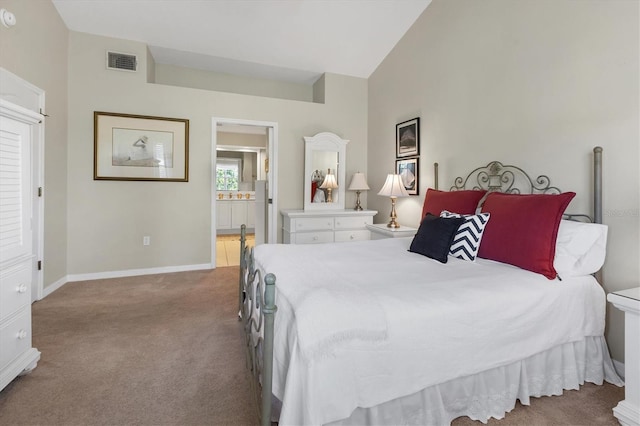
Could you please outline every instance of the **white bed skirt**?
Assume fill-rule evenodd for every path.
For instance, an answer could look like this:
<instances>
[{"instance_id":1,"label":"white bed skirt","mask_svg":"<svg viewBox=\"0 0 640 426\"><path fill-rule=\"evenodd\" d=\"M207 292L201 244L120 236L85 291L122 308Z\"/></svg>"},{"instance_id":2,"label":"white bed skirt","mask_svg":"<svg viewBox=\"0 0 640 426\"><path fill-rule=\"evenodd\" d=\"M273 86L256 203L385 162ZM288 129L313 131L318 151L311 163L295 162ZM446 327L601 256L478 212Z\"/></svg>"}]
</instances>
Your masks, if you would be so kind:
<instances>
[{"instance_id":1,"label":"white bed skirt","mask_svg":"<svg viewBox=\"0 0 640 426\"><path fill-rule=\"evenodd\" d=\"M581 341L564 344L512 364L429 387L419 392L381 404L371 408L357 408L348 419L330 423L332 426L343 425L449 425L453 419L463 416L486 423L491 417L501 419L514 408L517 400L528 406L530 397L561 395L564 390L579 389L579 385L589 382L601 385L604 380L621 387L624 383L615 372L604 337L588 337Z\"/></svg>"}]
</instances>

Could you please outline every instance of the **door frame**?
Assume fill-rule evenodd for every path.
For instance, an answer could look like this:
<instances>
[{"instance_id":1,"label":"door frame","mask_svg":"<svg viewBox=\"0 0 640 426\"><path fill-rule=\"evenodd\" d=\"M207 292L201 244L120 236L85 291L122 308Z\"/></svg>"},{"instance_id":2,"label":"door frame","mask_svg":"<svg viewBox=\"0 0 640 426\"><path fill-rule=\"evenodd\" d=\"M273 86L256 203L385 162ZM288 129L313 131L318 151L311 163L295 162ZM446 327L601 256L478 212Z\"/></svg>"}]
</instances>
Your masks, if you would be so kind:
<instances>
[{"instance_id":1,"label":"door frame","mask_svg":"<svg viewBox=\"0 0 640 426\"><path fill-rule=\"evenodd\" d=\"M38 133L32 138L31 153L32 233L33 233L32 250L34 257L32 268L32 287L31 302L41 300L44 296L43 286L44 266L44 156L45 130L45 91L0 66L0 81L2 85L2 92L0 98L11 103L27 109L39 115L40 119L39 124L32 127ZM38 262L41 262L41 268L38 270Z\"/></svg>"},{"instance_id":2,"label":"door frame","mask_svg":"<svg viewBox=\"0 0 640 426\"><path fill-rule=\"evenodd\" d=\"M268 182L268 198L272 201L268 203L267 212L267 220L268 226L267 243L277 243L277 222L278 218L277 213L277 187L278 165L277 161L278 131L278 123L276 122L241 119L218 117L212 117L211 179L211 188L210 192L211 200L210 207L211 205L211 262L212 268L216 268L216 239L217 235L216 224L216 196L215 192L216 184L216 168L217 158L216 154L217 142L217 128L219 124L240 125L266 127L267 131L268 144L267 149L269 161Z\"/></svg>"}]
</instances>

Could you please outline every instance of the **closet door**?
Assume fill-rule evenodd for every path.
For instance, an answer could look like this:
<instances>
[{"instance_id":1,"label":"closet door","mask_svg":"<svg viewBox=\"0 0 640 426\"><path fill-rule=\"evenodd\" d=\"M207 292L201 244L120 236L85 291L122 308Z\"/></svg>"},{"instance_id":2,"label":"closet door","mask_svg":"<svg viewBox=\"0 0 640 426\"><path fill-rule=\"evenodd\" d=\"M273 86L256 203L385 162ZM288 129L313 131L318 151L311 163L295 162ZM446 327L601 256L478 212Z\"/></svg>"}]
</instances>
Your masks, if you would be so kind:
<instances>
[{"instance_id":1,"label":"closet door","mask_svg":"<svg viewBox=\"0 0 640 426\"><path fill-rule=\"evenodd\" d=\"M0 116L0 264L5 266L9 263L14 263L24 261L30 261L33 256L32 244L33 242L31 220L32 211L31 158L32 126L37 124L37 119L29 111L12 111L3 107Z\"/></svg>"}]
</instances>

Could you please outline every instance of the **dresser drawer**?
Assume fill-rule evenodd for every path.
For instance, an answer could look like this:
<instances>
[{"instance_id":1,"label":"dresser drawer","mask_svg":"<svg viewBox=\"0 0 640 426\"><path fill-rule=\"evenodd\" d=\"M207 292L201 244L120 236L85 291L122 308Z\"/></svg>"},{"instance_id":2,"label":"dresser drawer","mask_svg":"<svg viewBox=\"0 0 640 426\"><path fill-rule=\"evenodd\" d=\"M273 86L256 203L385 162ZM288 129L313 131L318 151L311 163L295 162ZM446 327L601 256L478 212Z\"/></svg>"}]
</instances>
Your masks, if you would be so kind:
<instances>
[{"instance_id":1,"label":"dresser drawer","mask_svg":"<svg viewBox=\"0 0 640 426\"><path fill-rule=\"evenodd\" d=\"M12 360L31 348L31 312L28 306L18 315L0 326L0 366L4 367L9 364Z\"/></svg>"},{"instance_id":2,"label":"dresser drawer","mask_svg":"<svg viewBox=\"0 0 640 426\"><path fill-rule=\"evenodd\" d=\"M0 277L0 320L4 319L30 303L31 282L32 276L30 268L30 261L12 269Z\"/></svg>"},{"instance_id":3,"label":"dresser drawer","mask_svg":"<svg viewBox=\"0 0 640 426\"><path fill-rule=\"evenodd\" d=\"M296 244L306 244L323 243L334 242L334 233L331 231L318 231L316 232L303 232L294 234L296 239L292 242Z\"/></svg>"},{"instance_id":4,"label":"dresser drawer","mask_svg":"<svg viewBox=\"0 0 640 426\"><path fill-rule=\"evenodd\" d=\"M367 216L363 217L362 216L358 217L335 217L335 230L346 229L365 229L367 224L372 224L373 220L372 216Z\"/></svg>"},{"instance_id":5,"label":"dresser drawer","mask_svg":"<svg viewBox=\"0 0 640 426\"><path fill-rule=\"evenodd\" d=\"M342 242L357 241L370 240L370 231L366 230L347 230L343 231L335 231L335 242Z\"/></svg>"},{"instance_id":6,"label":"dresser drawer","mask_svg":"<svg viewBox=\"0 0 640 426\"><path fill-rule=\"evenodd\" d=\"M293 220L293 227L295 232L307 231L320 230L332 230L334 225L334 217L326 217L324 218L297 218Z\"/></svg>"}]
</instances>

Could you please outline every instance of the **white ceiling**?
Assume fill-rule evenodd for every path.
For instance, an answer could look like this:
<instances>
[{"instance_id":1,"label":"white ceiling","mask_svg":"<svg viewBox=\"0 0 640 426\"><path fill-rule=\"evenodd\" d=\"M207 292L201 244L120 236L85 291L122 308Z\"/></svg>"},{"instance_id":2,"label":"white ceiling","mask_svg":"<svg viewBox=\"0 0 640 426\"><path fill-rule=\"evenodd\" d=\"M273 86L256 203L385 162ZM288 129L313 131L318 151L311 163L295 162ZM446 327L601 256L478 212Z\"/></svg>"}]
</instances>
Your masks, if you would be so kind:
<instances>
[{"instance_id":1,"label":"white ceiling","mask_svg":"<svg viewBox=\"0 0 640 426\"><path fill-rule=\"evenodd\" d=\"M54 5L70 30L143 42L148 44L156 62L248 76L275 79L307 84L313 83L321 73L327 72L368 78L384 58L432 0L53 0Z\"/></svg>"}]
</instances>

